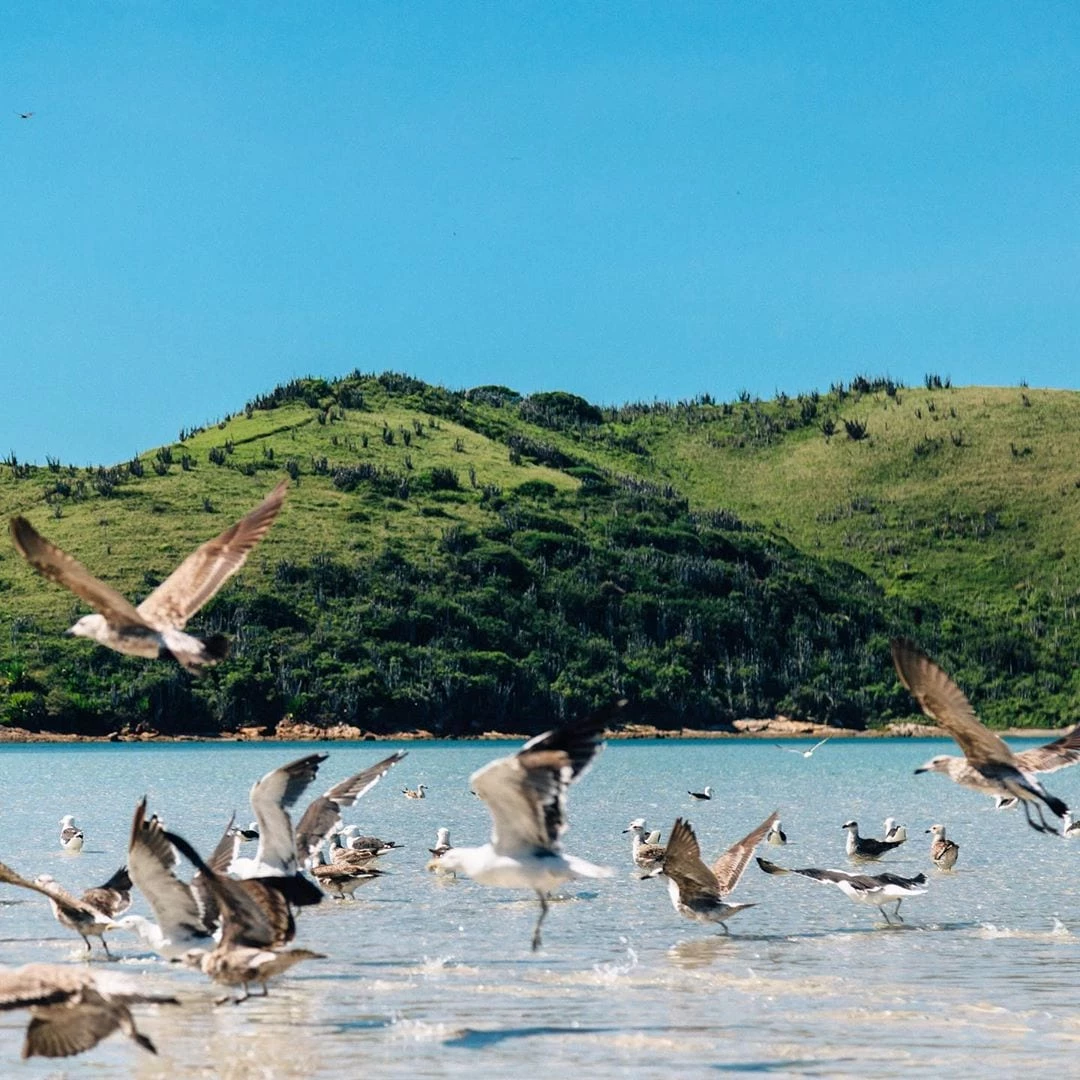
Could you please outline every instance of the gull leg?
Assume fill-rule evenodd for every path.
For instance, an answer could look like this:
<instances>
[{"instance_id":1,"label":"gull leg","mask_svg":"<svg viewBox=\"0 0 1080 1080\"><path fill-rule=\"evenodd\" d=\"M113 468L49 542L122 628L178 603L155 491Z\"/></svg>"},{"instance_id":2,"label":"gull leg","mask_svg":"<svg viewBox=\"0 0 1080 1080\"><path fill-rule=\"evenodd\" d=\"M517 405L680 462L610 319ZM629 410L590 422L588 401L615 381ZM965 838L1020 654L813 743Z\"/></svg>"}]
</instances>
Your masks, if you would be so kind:
<instances>
[{"instance_id":1,"label":"gull leg","mask_svg":"<svg viewBox=\"0 0 1080 1080\"><path fill-rule=\"evenodd\" d=\"M899 907L902 902L902 898L897 900L894 910L894 914L898 921L902 923L905 922L903 918L899 913Z\"/></svg>"},{"instance_id":2,"label":"gull leg","mask_svg":"<svg viewBox=\"0 0 1080 1080\"><path fill-rule=\"evenodd\" d=\"M101 941L107 958L111 960L114 959L108 948L106 940L103 934L101 937Z\"/></svg>"},{"instance_id":3,"label":"gull leg","mask_svg":"<svg viewBox=\"0 0 1080 1080\"><path fill-rule=\"evenodd\" d=\"M888 912L883 904L879 909L880 913L884 916L885 920L888 925L892 925Z\"/></svg>"},{"instance_id":4,"label":"gull leg","mask_svg":"<svg viewBox=\"0 0 1080 1080\"><path fill-rule=\"evenodd\" d=\"M544 893L538 890L537 893L541 906L541 910L534 929L532 940L532 951L537 951L541 943L541 927L548 910L548 902Z\"/></svg>"},{"instance_id":5,"label":"gull leg","mask_svg":"<svg viewBox=\"0 0 1080 1080\"><path fill-rule=\"evenodd\" d=\"M1027 823L1036 831L1045 833L1056 832L1048 827L1042 814L1041 808L1036 804L1035 808L1039 818L1039 824L1034 821L1031 814L1031 803L1026 799L1021 799L1021 805L1023 806Z\"/></svg>"}]
</instances>

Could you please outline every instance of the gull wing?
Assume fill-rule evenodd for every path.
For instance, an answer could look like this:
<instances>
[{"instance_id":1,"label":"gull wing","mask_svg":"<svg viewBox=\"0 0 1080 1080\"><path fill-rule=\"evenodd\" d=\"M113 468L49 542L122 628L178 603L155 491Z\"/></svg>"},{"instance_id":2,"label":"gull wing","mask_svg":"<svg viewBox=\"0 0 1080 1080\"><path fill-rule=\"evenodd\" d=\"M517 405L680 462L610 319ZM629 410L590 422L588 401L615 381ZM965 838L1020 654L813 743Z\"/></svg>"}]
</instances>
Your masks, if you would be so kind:
<instances>
[{"instance_id":1,"label":"gull wing","mask_svg":"<svg viewBox=\"0 0 1080 1080\"><path fill-rule=\"evenodd\" d=\"M713 863L712 872L716 879L720 898L727 897L737 885L757 845L762 841L773 825L780 821L778 811L772 814L760 825L730 847Z\"/></svg>"},{"instance_id":2,"label":"gull wing","mask_svg":"<svg viewBox=\"0 0 1080 1080\"><path fill-rule=\"evenodd\" d=\"M492 844L498 853L518 853L529 848L555 850L566 831L566 793L570 783L585 773L602 746L600 738L613 713L626 702L621 701L581 720L541 734L527 741L516 754L493 761L471 775L470 786L487 805L493 819Z\"/></svg>"},{"instance_id":3,"label":"gull wing","mask_svg":"<svg viewBox=\"0 0 1080 1080\"><path fill-rule=\"evenodd\" d=\"M946 673L913 643L905 639L897 639L892 642L892 655L900 681L915 697L923 712L951 735L969 760L976 765L995 763L1016 766L1014 755L1002 739L988 730L980 721L965 695Z\"/></svg>"},{"instance_id":4,"label":"gull wing","mask_svg":"<svg viewBox=\"0 0 1080 1080\"><path fill-rule=\"evenodd\" d=\"M1016 753L1015 762L1018 768L1025 773L1034 773L1053 772L1077 763L1080 759L1080 725L1077 725L1071 732L1047 744L1034 748Z\"/></svg>"},{"instance_id":5,"label":"gull wing","mask_svg":"<svg viewBox=\"0 0 1080 1080\"><path fill-rule=\"evenodd\" d=\"M261 504L216 537L202 544L179 565L174 572L137 607L142 619L159 630L165 627L183 628L192 615L211 599L227 580L241 568L250 552L269 530L281 508L288 483L283 479Z\"/></svg>"},{"instance_id":6,"label":"gull wing","mask_svg":"<svg viewBox=\"0 0 1080 1080\"><path fill-rule=\"evenodd\" d=\"M376 764L365 769L342 781L314 800L305 811L296 827L296 852L300 863L314 856L325 841L340 823L340 810L344 807L350 807L373 787L391 768L406 756L407 751L401 750Z\"/></svg>"},{"instance_id":7,"label":"gull wing","mask_svg":"<svg viewBox=\"0 0 1080 1080\"><path fill-rule=\"evenodd\" d=\"M693 897L706 896L719 900L721 893L716 877L701 859L699 843L690 824L680 817L676 819L669 836L663 860L663 872L675 881L684 902Z\"/></svg>"},{"instance_id":8,"label":"gull wing","mask_svg":"<svg viewBox=\"0 0 1080 1080\"><path fill-rule=\"evenodd\" d=\"M90 994L98 1000L70 1004L64 1011L51 1010L47 1016L32 1016L28 1026L22 1051L22 1058L37 1056L52 1058L71 1056L89 1050L118 1028L125 1019L131 1024L131 1015L126 1006L107 1003L95 994Z\"/></svg>"},{"instance_id":9,"label":"gull wing","mask_svg":"<svg viewBox=\"0 0 1080 1080\"><path fill-rule=\"evenodd\" d=\"M136 806L128 848L128 871L132 880L145 897L164 936L170 939L177 937L177 929L188 935L209 934L203 908L191 886L179 880L174 872L178 859L175 850L166 838L164 829L156 817L146 818L146 798Z\"/></svg>"},{"instance_id":10,"label":"gull wing","mask_svg":"<svg viewBox=\"0 0 1080 1080\"><path fill-rule=\"evenodd\" d=\"M246 887L249 883L233 879L216 872L206 864L188 842L178 835L165 831L163 836L176 848L204 875L204 881L213 894L222 915L221 946L241 945L259 948L271 948L280 942L280 928L274 925L268 912Z\"/></svg>"},{"instance_id":11,"label":"gull wing","mask_svg":"<svg viewBox=\"0 0 1080 1080\"><path fill-rule=\"evenodd\" d=\"M926 878L922 872L909 879L889 872L878 875L862 875L834 869L804 868L784 868L759 857L756 861L762 870L770 874L796 874L824 883L838 884L847 883L858 889L869 891L877 891L888 885L897 885L903 887L912 887L925 884Z\"/></svg>"},{"instance_id":12,"label":"gull wing","mask_svg":"<svg viewBox=\"0 0 1080 1080\"><path fill-rule=\"evenodd\" d=\"M131 625L149 626L136 608L120 593L91 574L82 564L42 537L24 517L17 516L10 519L10 531L15 548L34 569L45 578L65 587L87 602L113 626Z\"/></svg>"},{"instance_id":13,"label":"gull wing","mask_svg":"<svg viewBox=\"0 0 1080 1080\"><path fill-rule=\"evenodd\" d=\"M316 753L299 759L269 772L253 785L250 795L251 806L259 826L259 839L255 861L283 874L294 874L297 870L297 850L292 823L287 812L315 778L320 764L329 756L325 753Z\"/></svg>"},{"instance_id":14,"label":"gull wing","mask_svg":"<svg viewBox=\"0 0 1080 1080\"><path fill-rule=\"evenodd\" d=\"M66 970L59 965L30 964L14 970L0 972L0 1010L10 1010L37 1005L55 1004L64 1001L83 988L85 981L84 973L72 970Z\"/></svg>"},{"instance_id":15,"label":"gull wing","mask_svg":"<svg viewBox=\"0 0 1080 1080\"><path fill-rule=\"evenodd\" d=\"M108 916L92 905L68 893L58 886L34 882L26 879L4 864L0 862L0 882L35 891L55 901L60 910L70 914L74 918L92 918L96 921L107 920Z\"/></svg>"}]
</instances>

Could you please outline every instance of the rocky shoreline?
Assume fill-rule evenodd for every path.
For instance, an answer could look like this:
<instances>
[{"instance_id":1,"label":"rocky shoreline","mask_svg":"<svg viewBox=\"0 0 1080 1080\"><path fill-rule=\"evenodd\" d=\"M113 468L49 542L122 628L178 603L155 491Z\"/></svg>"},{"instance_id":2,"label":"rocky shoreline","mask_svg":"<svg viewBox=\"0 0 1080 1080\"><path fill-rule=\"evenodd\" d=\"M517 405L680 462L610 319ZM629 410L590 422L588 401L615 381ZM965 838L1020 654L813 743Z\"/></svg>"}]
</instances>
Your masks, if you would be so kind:
<instances>
[{"instance_id":1,"label":"rocky shoreline","mask_svg":"<svg viewBox=\"0 0 1080 1080\"><path fill-rule=\"evenodd\" d=\"M0 744L43 743L192 742L306 742L357 741L390 742L435 740L440 737L427 730L416 729L386 734L377 734L352 725L340 724L322 728L286 717L275 728L251 727L228 733L200 733L165 735L151 731L132 733L117 732L96 736L0 727ZM818 740L828 737L889 738L946 737L946 733L936 726L915 722L894 722L879 728L857 731L783 717L735 720L731 730L661 729L645 724L627 724L608 733L610 740L661 739L801 738ZM1061 730L1035 729L1007 729L999 734L1014 737L1038 737L1051 739L1061 735ZM459 736L460 741L521 740L522 734L490 731L479 735Z\"/></svg>"}]
</instances>

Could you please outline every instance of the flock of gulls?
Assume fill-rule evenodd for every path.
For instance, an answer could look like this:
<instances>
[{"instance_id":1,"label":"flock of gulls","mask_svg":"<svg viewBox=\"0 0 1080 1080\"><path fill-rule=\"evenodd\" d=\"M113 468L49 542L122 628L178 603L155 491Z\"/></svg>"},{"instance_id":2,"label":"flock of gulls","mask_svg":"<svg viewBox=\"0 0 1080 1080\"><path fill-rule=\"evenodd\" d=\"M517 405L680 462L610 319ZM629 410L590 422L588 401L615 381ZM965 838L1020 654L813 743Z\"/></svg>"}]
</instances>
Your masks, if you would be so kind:
<instances>
[{"instance_id":1,"label":"flock of gulls","mask_svg":"<svg viewBox=\"0 0 1080 1080\"><path fill-rule=\"evenodd\" d=\"M342 816L406 755L399 751L314 795L294 822L295 807L311 791L327 753L313 753L274 769L253 783L249 796L254 820L245 828L230 821L214 850L205 856L141 800L134 809L125 862L106 882L75 896L44 874L31 880L0 862L0 882L47 898L57 922L83 939L89 958L94 937L111 960L105 934L125 929L165 961L197 969L226 991L216 1003L241 1002L299 963L324 957L295 943L300 912L331 897L341 902L382 873L377 861L400 846L345 824ZM491 814L491 839L478 847L454 846L447 828L440 828L427 867L440 875L464 875L485 886L533 891L539 907L530 946L537 951L552 892L571 880L609 878L615 871L564 851L569 787L589 770L626 702L622 701L530 739L517 752L490 762L472 774L468 783ZM228 655L226 638L201 639L184 631L187 622L239 568L276 519L287 491L283 481L253 510L191 555L137 607L43 537L22 517L11 518L13 544L36 571L73 592L95 608L67 631L123 653L151 659L172 658L194 674ZM1020 805L1033 830L1073 837L1080 834L1065 803L1047 792L1037 776L1080 762L1080 728L1042 747L1016 754L981 723L959 686L912 642L900 638L891 644L896 673L924 712L955 739L963 756L937 756L915 772L935 771L1006 806ZM129 977L70 964L34 963L0 973L0 1010L30 1009L22 1057L80 1054L117 1029L145 1050L156 1053L153 1043L135 1027L132 1004L179 1005L174 995L146 993ZM682 916L727 930L726 921L752 905L730 899L760 844L783 849L788 841L776 811L707 864L690 821L677 817L664 844L641 816L629 822L632 863L642 878L666 877L672 907ZM901 922L900 903L927 891L928 877L782 865L757 855L756 863L766 875L794 875L834 886L855 903L877 908L886 923ZM883 839L861 836L856 820L844 822L846 856L858 865L873 862L907 842L906 828L889 818ZM941 824L931 826L930 861L941 872L952 871L960 850ZM60 820L59 847L78 855L85 839L72 814ZM153 917L129 913L134 889L142 895ZM711 800L712 788L687 793L696 804ZM425 799L426 786L401 789L408 799ZM809 759L828 739L804 750L779 747ZM1060 829L1048 821L1044 809L1063 823Z\"/></svg>"}]
</instances>

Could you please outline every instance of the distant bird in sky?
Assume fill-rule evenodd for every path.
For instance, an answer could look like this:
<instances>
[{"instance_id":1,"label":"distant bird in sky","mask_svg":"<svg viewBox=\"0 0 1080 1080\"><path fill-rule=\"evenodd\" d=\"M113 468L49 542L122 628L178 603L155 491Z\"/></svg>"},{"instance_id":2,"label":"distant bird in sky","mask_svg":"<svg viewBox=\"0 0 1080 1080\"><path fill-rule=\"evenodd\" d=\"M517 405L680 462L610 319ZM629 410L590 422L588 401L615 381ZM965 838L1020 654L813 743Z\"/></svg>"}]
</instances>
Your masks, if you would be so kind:
<instances>
[{"instance_id":1,"label":"distant bird in sky","mask_svg":"<svg viewBox=\"0 0 1080 1080\"><path fill-rule=\"evenodd\" d=\"M25 120L32 118L35 112L31 111L24 112L19 111L15 114L20 118Z\"/></svg>"},{"instance_id":2,"label":"distant bird in sky","mask_svg":"<svg viewBox=\"0 0 1080 1080\"><path fill-rule=\"evenodd\" d=\"M66 851L73 853L81 852L84 842L84 832L74 825L74 816L69 814L63 817L60 822L61 829L59 836L61 847Z\"/></svg>"},{"instance_id":3,"label":"distant bird in sky","mask_svg":"<svg viewBox=\"0 0 1080 1080\"><path fill-rule=\"evenodd\" d=\"M250 552L265 535L281 509L288 483L284 479L257 507L214 539L201 545L137 607L110 586L91 575L82 564L40 536L25 517L11 517L10 530L15 547L39 574L69 589L96 609L94 614L84 616L65 632L69 636L86 637L123 654L152 658L173 658L193 674L223 658L228 653L228 640L218 634L204 641L182 631L187 622L243 565Z\"/></svg>"},{"instance_id":4,"label":"distant bird in sky","mask_svg":"<svg viewBox=\"0 0 1080 1080\"><path fill-rule=\"evenodd\" d=\"M867 875L854 874L839 870L810 868L783 868L758 856L757 861L761 869L768 874L797 874L819 882L835 885L854 902L878 907L886 922L891 922L885 906L895 901L894 915L899 922L905 921L899 914L900 904L904 898L925 893L926 876L921 873L909 879L895 874Z\"/></svg>"},{"instance_id":5,"label":"distant bird in sky","mask_svg":"<svg viewBox=\"0 0 1080 1080\"><path fill-rule=\"evenodd\" d=\"M804 758L811 758L815 751L829 741L832 736L827 736L819 741L813 746L805 750L801 750L790 747L784 746L778 743L774 744L777 748L789 753L796 754Z\"/></svg>"},{"instance_id":6,"label":"distant bird in sky","mask_svg":"<svg viewBox=\"0 0 1080 1080\"><path fill-rule=\"evenodd\" d=\"M688 793L693 799L701 801L707 801L712 799L712 793L713 789L708 785L700 792L688 791Z\"/></svg>"},{"instance_id":7,"label":"distant bird in sky","mask_svg":"<svg viewBox=\"0 0 1080 1080\"><path fill-rule=\"evenodd\" d=\"M1037 831L1056 834L1057 830L1047 824L1038 802L1044 803L1056 817L1063 818L1069 809L1063 801L1047 793L1034 775L1034 771L1049 771L1074 762L1077 757L1068 746L1076 732L1032 752L1028 766L1001 739L982 724L965 695L946 673L913 643L903 638L892 641L892 656L900 681L915 697L922 711L953 737L964 754L963 758L944 755L936 757L914 772L942 771L956 783L991 796L1020 798L1029 825ZM1041 758L1048 758L1037 770L1030 765ZM1032 816L1032 805L1038 816L1037 823Z\"/></svg>"},{"instance_id":8,"label":"distant bird in sky","mask_svg":"<svg viewBox=\"0 0 1080 1080\"><path fill-rule=\"evenodd\" d=\"M444 871L460 872L485 885L508 888L534 889L541 908L531 939L533 952L541 946L541 927L548 910L547 892L570 879L610 877L612 871L562 851L561 839L567 830L566 801L569 786L586 772L601 749L603 730L612 717L613 708L605 708L583 719L543 733L527 741L518 752L491 762L470 775L469 784L487 806L492 818L491 842L479 847L452 847L440 857L440 866Z\"/></svg>"},{"instance_id":9,"label":"distant bird in sky","mask_svg":"<svg viewBox=\"0 0 1080 1080\"><path fill-rule=\"evenodd\" d=\"M30 1008L31 1018L21 1053L23 1060L35 1056L54 1058L71 1056L88 1050L118 1029L151 1054L157 1052L151 1040L137 1030L128 1006L135 1003L180 1004L174 996L149 993L138 988L134 981L113 972L93 972L86 968L46 963L34 963L12 970L0 971L0 1011Z\"/></svg>"},{"instance_id":10,"label":"distant bird in sky","mask_svg":"<svg viewBox=\"0 0 1080 1080\"><path fill-rule=\"evenodd\" d=\"M756 846L779 819L775 813L726 850L710 868L701 859L699 843L690 824L678 817L671 831L661 865L654 873L668 877L669 893L674 909L688 919L719 924L727 934L726 920L740 911L756 905L752 903L728 903L727 898L738 884Z\"/></svg>"}]
</instances>

